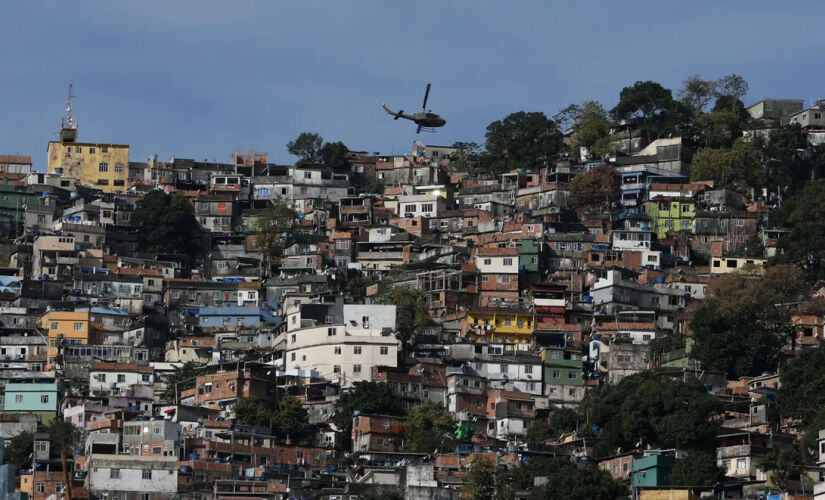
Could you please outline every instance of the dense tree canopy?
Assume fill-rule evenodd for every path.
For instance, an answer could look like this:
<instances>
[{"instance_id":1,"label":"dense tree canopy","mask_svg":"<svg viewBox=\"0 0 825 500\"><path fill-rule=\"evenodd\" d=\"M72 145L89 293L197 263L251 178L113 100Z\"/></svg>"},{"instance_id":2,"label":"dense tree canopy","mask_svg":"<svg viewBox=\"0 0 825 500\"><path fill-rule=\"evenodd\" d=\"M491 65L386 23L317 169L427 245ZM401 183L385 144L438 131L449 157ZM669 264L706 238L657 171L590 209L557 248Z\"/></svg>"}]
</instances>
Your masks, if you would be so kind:
<instances>
[{"instance_id":1,"label":"dense tree canopy","mask_svg":"<svg viewBox=\"0 0 825 500\"><path fill-rule=\"evenodd\" d=\"M263 253L263 267L266 274L269 272L272 258L282 256L284 250L295 239L292 231L297 213L288 205L286 201L279 198L271 201L270 205L260 215L253 224L256 232L256 243Z\"/></svg>"},{"instance_id":2,"label":"dense tree canopy","mask_svg":"<svg viewBox=\"0 0 825 500\"><path fill-rule=\"evenodd\" d=\"M600 158L611 150L611 146L609 138L611 127L611 123L607 113L602 105L596 101L585 101L581 105L572 104L555 115L553 119L564 129L572 129L570 149L571 157L578 160L580 157L579 152L580 148L586 148L589 153L588 159Z\"/></svg>"},{"instance_id":3,"label":"dense tree canopy","mask_svg":"<svg viewBox=\"0 0 825 500\"><path fill-rule=\"evenodd\" d=\"M180 194L170 195L160 190L153 190L148 193L139 201L130 219L132 226L136 228L139 242L142 248L157 252L183 254L192 257L201 251L199 226L194 214L194 209L187 199Z\"/></svg>"},{"instance_id":4,"label":"dense tree canopy","mask_svg":"<svg viewBox=\"0 0 825 500\"><path fill-rule=\"evenodd\" d=\"M685 382L647 372L623 379L619 384L601 386L589 392L582 405L580 413L589 417L591 425L598 427L599 442L597 454L601 456L614 454L619 450L627 451L636 447L650 446L668 448L702 448L712 442L715 426L711 419L717 410L717 402L698 381Z\"/></svg>"},{"instance_id":5,"label":"dense tree canopy","mask_svg":"<svg viewBox=\"0 0 825 500\"><path fill-rule=\"evenodd\" d=\"M762 275L744 272L729 274L715 278L709 283L706 297L702 304L694 311L691 324L695 343L691 354L702 362L708 368L724 371L732 379L747 375L756 375L776 369L776 356L780 349L791 341L790 304L799 300L805 290L804 277L797 268L790 266L774 266L766 269Z\"/></svg>"},{"instance_id":6,"label":"dense tree canopy","mask_svg":"<svg viewBox=\"0 0 825 500\"><path fill-rule=\"evenodd\" d=\"M299 166L316 166L321 164L323 160L322 150L323 146L323 139L318 133L303 132L294 140L290 141L287 145L287 149L290 154L299 158L295 165Z\"/></svg>"},{"instance_id":7,"label":"dense tree canopy","mask_svg":"<svg viewBox=\"0 0 825 500\"><path fill-rule=\"evenodd\" d=\"M825 277L825 179L819 179L808 183L799 193L786 203L785 208L787 216L786 222L790 232L781 239L780 246L784 252L781 259L801 266L808 274L810 278L815 279Z\"/></svg>"},{"instance_id":8,"label":"dense tree canopy","mask_svg":"<svg viewBox=\"0 0 825 500\"><path fill-rule=\"evenodd\" d=\"M465 498L476 500L514 500L517 492L528 492L529 498L540 499L550 498L564 500L613 500L627 496L627 487L620 481L614 480L608 472L593 465L579 465L566 458L555 457L549 458L535 457L512 470L496 469L492 461L481 459L474 460L468 468L463 487ZM542 486L536 486L536 478L541 478Z\"/></svg>"},{"instance_id":9,"label":"dense tree canopy","mask_svg":"<svg viewBox=\"0 0 825 500\"><path fill-rule=\"evenodd\" d=\"M165 376L164 381L165 390L163 394L163 399L171 404L178 404L180 401L180 396L182 392L195 387L196 377L199 369L201 365L193 361L189 361L180 366L175 368L171 373Z\"/></svg>"},{"instance_id":10,"label":"dense tree canopy","mask_svg":"<svg viewBox=\"0 0 825 500\"><path fill-rule=\"evenodd\" d=\"M398 327L397 337L406 344L423 328L432 324L432 319L429 313L429 305L426 294L421 290L414 288L399 287L391 288L379 298L382 303L396 305L396 323Z\"/></svg>"},{"instance_id":11,"label":"dense tree canopy","mask_svg":"<svg viewBox=\"0 0 825 500\"><path fill-rule=\"evenodd\" d=\"M614 210L621 197L621 175L612 167L608 165L600 165L587 172L574 177L570 187L570 202L576 209L584 211L593 210L600 212L609 212Z\"/></svg>"},{"instance_id":12,"label":"dense tree canopy","mask_svg":"<svg viewBox=\"0 0 825 500\"><path fill-rule=\"evenodd\" d=\"M432 453L436 451L446 452L452 450L453 446L452 434L455 427L451 413L441 404L427 400L412 408L407 418L405 429L406 446L409 451L420 453Z\"/></svg>"},{"instance_id":13,"label":"dense tree canopy","mask_svg":"<svg viewBox=\"0 0 825 500\"><path fill-rule=\"evenodd\" d=\"M718 467L716 455L713 451L694 450L686 457L678 461L671 472L670 484L674 486L712 486L724 479L724 472Z\"/></svg>"},{"instance_id":14,"label":"dense tree canopy","mask_svg":"<svg viewBox=\"0 0 825 500\"><path fill-rule=\"evenodd\" d=\"M292 396L285 396L278 403L278 411L273 418L273 422L277 433L291 443L303 444L306 445L311 443L315 429L309 422L308 412L300 400Z\"/></svg>"},{"instance_id":15,"label":"dense tree canopy","mask_svg":"<svg viewBox=\"0 0 825 500\"><path fill-rule=\"evenodd\" d=\"M487 127L486 140L486 149L488 154L487 163L491 171L495 175L517 168L528 169L538 169L555 160L562 147L562 136L555 122L540 112L526 112L520 111L509 115L503 119L493 122Z\"/></svg>"},{"instance_id":16,"label":"dense tree canopy","mask_svg":"<svg viewBox=\"0 0 825 500\"><path fill-rule=\"evenodd\" d=\"M673 99L671 91L658 83L650 81L638 81L632 86L623 88L618 103L611 112L616 120L625 120L637 123L648 142L658 138L677 131L686 113L689 114L689 110Z\"/></svg>"},{"instance_id":17,"label":"dense tree canopy","mask_svg":"<svg viewBox=\"0 0 825 500\"><path fill-rule=\"evenodd\" d=\"M738 192L748 194L751 188L760 188L764 183L762 156L758 147L752 142L738 139L730 149L723 148L717 149L708 148L700 149L694 157L691 166L691 180L697 181L704 180L713 180L715 187L731 189Z\"/></svg>"},{"instance_id":18,"label":"dense tree canopy","mask_svg":"<svg viewBox=\"0 0 825 500\"><path fill-rule=\"evenodd\" d=\"M234 404L233 409L237 422L244 425L253 426L268 426L273 416L272 411L263 407L260 400L257 396L251 396L247 397L239 397L236 403Z\"/></svg>"},{"instance_id":19,"label":"dense tree canopy","mask_svg":"<svg viewBox=\"0 0 825 500\"><path fill-rule=\"evenodd\" d=\"M333 421L338 430L342 432L344 436L349 436L352 429L352 420L355 411L366 414L402 415L403 411L400 400L392 391L386 383L370 381L368 382L356 382L350 391L343 394L336 403L336 409Z\"/></svg>"},{"instance_id":20,"label":"dense tree canopy","mask_svg":"<svg viewBox=\"0 0 825 500\"><path fill-rule=\"evenodd\" d=\"M349 165L347 158L347 154L349 150L346 145L339 141L330 143L324 141L320 134L309 132L303 132L298 137L287 144L287 149L290 154L299 158L295 165L299 167L322 167L340 171L347 170Z\"/></svg>"},{"instance_id":21,"label":"dense tree canopy","mask_svg":"<svg viewBox=\"0 0 825 500\"><path fill-rule=\"evenodd\" d=\"M731 74L716 80L709 80L703 79L698 75L692 75L685 80L683 89L679 93L679 98L694 111L699 112L703 111L714 101L718 102L721 98L730 98L739 99L747 93L749 86L746 80L739 75Z\"/></svg>"},{"instance_id":22,"label":"dense tree canopy","mask_svg":"<svg viewBox=\"0 0 825 500\"><path fill-rule=\"evenodd\" d=\"M793 419L800 423L799 428L805 428L825 413L825 361L825 345L820 345L817 349L804 349L799 358L784 366L781 372L781 385L776 398L778 411L781 416Z\"/></svg>"}]
</instances>

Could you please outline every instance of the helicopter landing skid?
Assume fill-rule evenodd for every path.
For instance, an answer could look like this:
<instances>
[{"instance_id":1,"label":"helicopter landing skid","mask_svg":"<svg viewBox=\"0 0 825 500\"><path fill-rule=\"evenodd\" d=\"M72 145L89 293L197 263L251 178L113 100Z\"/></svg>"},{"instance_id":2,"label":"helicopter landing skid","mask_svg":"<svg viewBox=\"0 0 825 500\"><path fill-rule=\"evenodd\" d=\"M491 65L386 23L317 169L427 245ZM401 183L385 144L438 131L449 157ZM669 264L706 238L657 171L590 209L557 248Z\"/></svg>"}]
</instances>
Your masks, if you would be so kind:
<instances>
[{"instance_id":1,"label":"helicopter landing skid","mask_svg":"<svg viewBox=\"0 0 825 500\"><path fill-rule=\"evenodd\" d=\"M436 133L437 129L433 127L427 127L419 126L417 132L415 133L425 132L432 133Z\"/></svg>"}]
</instances>

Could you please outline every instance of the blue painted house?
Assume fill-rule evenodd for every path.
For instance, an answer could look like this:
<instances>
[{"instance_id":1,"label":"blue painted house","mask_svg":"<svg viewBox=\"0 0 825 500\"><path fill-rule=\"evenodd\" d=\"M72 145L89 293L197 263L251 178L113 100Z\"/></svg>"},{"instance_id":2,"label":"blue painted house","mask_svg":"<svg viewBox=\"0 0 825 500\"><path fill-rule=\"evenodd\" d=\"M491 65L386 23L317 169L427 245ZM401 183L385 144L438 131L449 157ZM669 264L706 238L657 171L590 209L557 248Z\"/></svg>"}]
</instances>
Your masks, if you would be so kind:
<instances>
[{"instance_id":1,"label":"blue painted house","mask_svg":"<svg viewBox=\"0 0 825 500\"><path fill-rule=\"evenodd\" d=\"M5 385L4 411L10 413L32 413L40 416L41 422L48 424L57 414L59 399L57 384L40 382L30 383L12 382Z\"/></svg>"}]
</instances>

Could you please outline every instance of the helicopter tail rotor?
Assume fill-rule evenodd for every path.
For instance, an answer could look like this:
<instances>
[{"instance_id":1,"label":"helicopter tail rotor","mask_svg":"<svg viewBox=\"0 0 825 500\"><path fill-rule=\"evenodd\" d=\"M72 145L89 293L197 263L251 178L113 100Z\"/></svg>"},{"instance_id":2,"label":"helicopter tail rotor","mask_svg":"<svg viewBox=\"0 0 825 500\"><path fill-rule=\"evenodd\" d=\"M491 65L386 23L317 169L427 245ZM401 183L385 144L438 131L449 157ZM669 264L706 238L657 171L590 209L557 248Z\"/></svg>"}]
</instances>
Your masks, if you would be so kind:
<instances>
[{"instance_id":1,"label":"helicopter tail rotor","mask_svg":"<svg viewBox=\"0 0 825 500\"><path fill-rule=\"evenodd\" d=\"M403 110L399 110L398 112L394 114L394 120L398 120L401 116L403 114Z\"/></svg>"}]
</instances>

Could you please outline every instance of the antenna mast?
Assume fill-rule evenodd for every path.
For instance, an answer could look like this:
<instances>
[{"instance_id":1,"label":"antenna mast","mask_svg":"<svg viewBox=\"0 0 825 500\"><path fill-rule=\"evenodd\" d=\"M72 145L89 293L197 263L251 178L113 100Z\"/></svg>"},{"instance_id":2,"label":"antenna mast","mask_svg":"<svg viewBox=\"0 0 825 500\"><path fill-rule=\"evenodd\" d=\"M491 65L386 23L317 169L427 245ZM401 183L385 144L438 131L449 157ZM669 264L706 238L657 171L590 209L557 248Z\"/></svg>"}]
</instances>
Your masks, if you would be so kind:
<instances>
[{"instance_id":1,"label":"antenna mast","mask_svg":"<svg viewBox=\"0 0 825 500\"><path fill-rule=\"evenodd\" d=\"M71 82L68 87L68 94L65 115L62 120L60 134L61 142L75 142L77 135L77 124L74 122L72 114L72 99L75 97L73 93L73 85Z\"/></svg>"}]
</instances>

